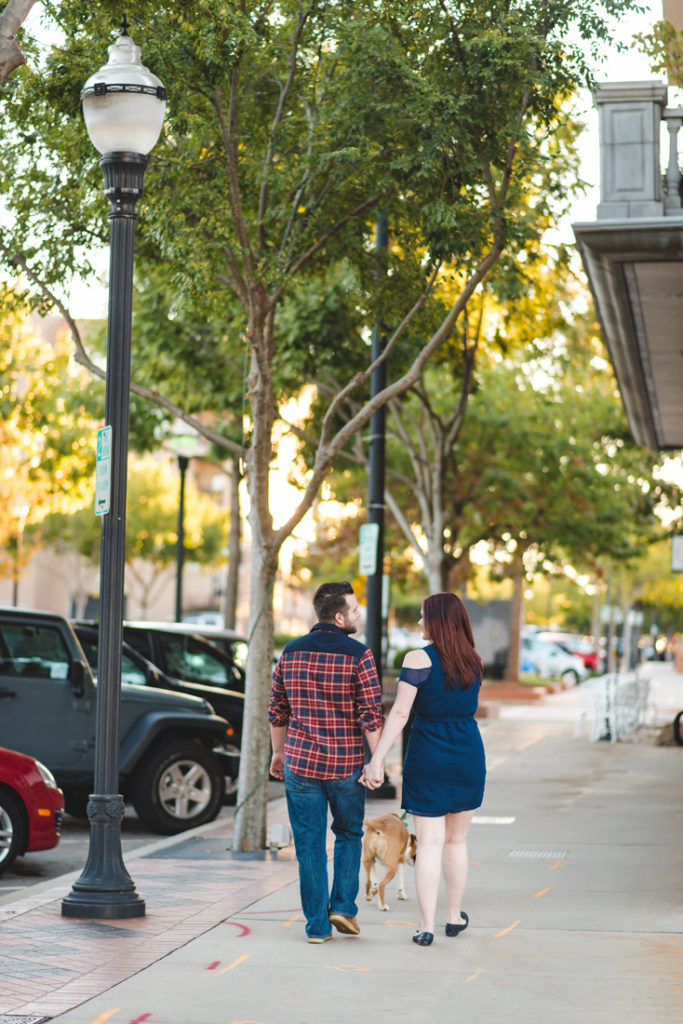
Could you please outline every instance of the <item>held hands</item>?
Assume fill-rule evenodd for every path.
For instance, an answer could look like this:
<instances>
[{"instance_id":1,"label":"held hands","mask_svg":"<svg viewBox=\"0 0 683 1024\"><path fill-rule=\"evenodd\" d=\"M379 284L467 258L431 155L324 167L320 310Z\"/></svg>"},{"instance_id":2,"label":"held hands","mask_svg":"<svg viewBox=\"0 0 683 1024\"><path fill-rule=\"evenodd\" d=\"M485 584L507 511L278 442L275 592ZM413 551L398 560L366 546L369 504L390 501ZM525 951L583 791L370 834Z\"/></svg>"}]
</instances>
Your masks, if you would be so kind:
<instances>
[{"instance_id":1,"label":"held hands","mask_svg":"<svg viewBox=\"0 0 683 1024\"><path fill-rule=\"evenodd\" d=\"M365 765L359 780L362 785L371 790L380 787L384 780L384 760L378 760L373 759Z\"/></svg>"}]
</instances>

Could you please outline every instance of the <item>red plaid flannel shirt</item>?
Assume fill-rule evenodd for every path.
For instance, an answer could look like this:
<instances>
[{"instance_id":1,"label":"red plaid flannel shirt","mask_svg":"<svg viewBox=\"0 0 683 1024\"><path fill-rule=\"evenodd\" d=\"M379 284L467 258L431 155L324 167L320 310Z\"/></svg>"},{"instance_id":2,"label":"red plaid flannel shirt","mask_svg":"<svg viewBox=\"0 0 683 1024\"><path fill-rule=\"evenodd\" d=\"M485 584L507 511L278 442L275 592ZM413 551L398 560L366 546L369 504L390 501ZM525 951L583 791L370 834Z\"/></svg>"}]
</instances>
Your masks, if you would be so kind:
<instances>
[{"instance_id":1,"label":"red plaid flannel shirt","mask_svg":"<svg viewBox=\"0 0 683 1024\"><path fill-rule=\"evenodd\" d=\"M365 756L362 733L379 730L383 723L380 683L371 651L333 624L318 623L309 634L287 644L274 670L268 718L272 725L288 727L285 745L285 761L289 769L299 775L322 779L347 778L363 766Z\"/></svg>"}]
</instances>

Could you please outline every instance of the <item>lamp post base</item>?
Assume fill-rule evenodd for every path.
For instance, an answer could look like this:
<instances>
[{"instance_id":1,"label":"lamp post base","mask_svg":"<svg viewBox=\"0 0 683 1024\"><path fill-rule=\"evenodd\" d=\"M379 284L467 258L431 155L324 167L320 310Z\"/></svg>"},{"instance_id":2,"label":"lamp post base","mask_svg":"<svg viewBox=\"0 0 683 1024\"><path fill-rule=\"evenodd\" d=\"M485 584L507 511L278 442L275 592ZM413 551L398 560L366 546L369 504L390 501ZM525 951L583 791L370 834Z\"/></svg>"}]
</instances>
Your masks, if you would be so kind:
<instances>
[{"instance_id":1,"label":"lamp post base","mask_svg":"<svg viewBox=\"0 0 683 1024\"><path fill-rule=\"evenodd\" d=\"M83 873L75 882L71 892L62 902L62 916L74 918L107 919L127 919L145 916L145 902L135 890L135 886L124 865L121 851L120 830L124 807L121 795L91 795L88 805L88 815L91 826L90 845L88 857Z\"/></svg>"}]
</instances>

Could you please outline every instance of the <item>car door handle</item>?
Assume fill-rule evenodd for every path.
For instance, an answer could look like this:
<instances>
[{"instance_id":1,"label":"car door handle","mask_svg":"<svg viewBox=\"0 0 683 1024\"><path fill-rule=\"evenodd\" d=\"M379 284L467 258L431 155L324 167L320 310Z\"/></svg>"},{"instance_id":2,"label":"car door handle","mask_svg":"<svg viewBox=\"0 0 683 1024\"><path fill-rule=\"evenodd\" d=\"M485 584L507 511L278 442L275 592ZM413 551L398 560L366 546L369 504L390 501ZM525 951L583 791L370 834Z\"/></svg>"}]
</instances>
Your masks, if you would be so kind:
<instances>
[{"instance_id":1,"label":"car door handle","mask_svg":"<svg viewBox=\"0 0 683 1024\"><path fill-rule=\"evenodd\" d=\"M17 695L16 692L9 690L3 687L0 691L0 699L7 698L16 698Z\"/></svg>"}]
</instances>

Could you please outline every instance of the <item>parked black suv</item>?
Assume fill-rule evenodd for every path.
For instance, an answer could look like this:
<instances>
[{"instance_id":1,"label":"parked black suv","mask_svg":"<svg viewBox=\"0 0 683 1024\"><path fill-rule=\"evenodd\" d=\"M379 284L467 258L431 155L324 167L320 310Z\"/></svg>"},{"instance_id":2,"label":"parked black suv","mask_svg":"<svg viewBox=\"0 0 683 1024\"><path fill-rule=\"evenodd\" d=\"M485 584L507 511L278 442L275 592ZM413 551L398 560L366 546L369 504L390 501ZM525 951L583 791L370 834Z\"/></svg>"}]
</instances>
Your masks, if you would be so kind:
<instances>
[{"instance_id":1,"label":"parked black suv","mask_svg":"<svg viewBox=\"0 0 683 1024\"><path fill-rule=\"evenodd\" d=\"M217 713L228 720L233 730L229 740L229 746L234 755L234 775L226 776L226 787L225 798L227 803L233 803L236 797L239 761L244 713L244 694L236 691L177 678L164 672L125 641L122 646L122 682L132 685L156 687L201 698L209 702ZM86 656L93 674L97 678L99 631L97 626L74 621L73 628Z\"/></svg>"},{"instance_id":2,"label":"parked black suv","mask_svg":"<svg viewBox=\"0 0 683 1024\"><path fill-rule=\"evenodd\" d=\"M81 813L93 788L95 729L95 683L83 651L70 624L60 616L49 613L0 608L0 744L37 758L50 768L64 792L68 810ZM214 819L225 797L225 775L235 778L235 752L228 747L234 730L226 720L216 714L209 702L179 693L123 683L121 689L120 726L120 790L147 826L166 835L176 833Z\"/></svg>"},{"instance_id":3,"label":"parked black suv","mask_svg":"<svg viewBox=\"0 0 683 1024\"><path fill-rule=\"evenodd\" d=\"M221 642L206 639L201 630L192 624L144 622L124 622L124 640L165 673L169 676L213 687L225 688L234 691L245 692L246 641L239 635L221 631Z\"/></svg>"}]
</instances>

